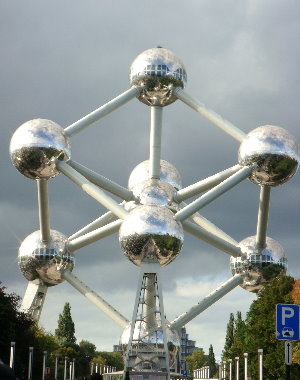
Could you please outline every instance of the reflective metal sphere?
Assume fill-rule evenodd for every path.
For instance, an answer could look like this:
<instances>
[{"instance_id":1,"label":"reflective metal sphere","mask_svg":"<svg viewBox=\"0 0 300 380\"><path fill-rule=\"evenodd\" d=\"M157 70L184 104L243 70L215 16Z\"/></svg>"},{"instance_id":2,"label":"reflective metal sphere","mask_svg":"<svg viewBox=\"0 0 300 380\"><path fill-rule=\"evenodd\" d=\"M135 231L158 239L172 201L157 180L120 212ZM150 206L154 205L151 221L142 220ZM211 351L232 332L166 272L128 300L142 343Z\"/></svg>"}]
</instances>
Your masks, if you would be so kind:
<instances>
[{"instance_id":1,"label":"reflective metal sphere","mask_svg":"<svg viewBox=\"0 0 300 380\"><path fill-rule=\"evenodd\" d=\"M62 160L66 160L70 158L70 144L69 139L65 134L63 128L54 122L46 119L34 119L22 124L15 132L12 137L10 144L10 151L11 159L15 167L24 175L32 179L48 179L56 176L60 173L56 168L54 160L57 159Z\"/></svg>"},{"instance_id":2,"label":"reflective metal sphere","mask_svg":"<svg viewBox=\"0 0 300 380\"><path fill-rule=\"evenodd\" d=\"M140 205L130 211L122 223L119 234L119 241L122 249L131 262L139 266L143 262L159 262L160 266L165 266L175 259L179 253L183 243L183 233L182 224L175 221L173 212L165 207L154 205Z\"/></svg>"},{"instance_id":3,"label":"reflective metal sphere","mask_svg":"<svg viewBox=\"0 0 300 380\"><path fill-rule=\"evenodd\" d=\"M280 127L269 125L256 128L247 135L240 146L238 160L241 165L250 166L257 165L250 177L251 181L259 185L276 186L288 181L295 173L297 169L299 160L299 147L294 137L287 131Z\"/></svg>"},{"instance_id":4,"label":"reflective metal sphere","mask_svg":"<svg viewBox=\"0 0 300 380\"><path fill-rule=\"evenodd\" d=\"M241 287L248 291L256 293L273 278L282 273L286 273L287 267L287 259L282 246L278 242L271 238L267 237L266 240L266 246L263 250L256 247L256 237L252 236L245 239L239 243L242 253L242 257L231 257L230 262L232 274L242 273L247 272L249 276L245 277Z\"/></svg>"},{"instance_id":5,"label":"reflective metal sphere","mask_svg":"<svg viewBox=\"0 0 300 380\"><path fill-rule=\"evenodd\" d=\"M29 235L22 243L19 249L18 262L20 269L25 278L30 281L39 278L49 286L56 285L64 281L61 274L61 269L68 269L72 271L75 260L73 254L66 251L66 244L67 240L66 236L59 232L51 229L51 240L48 244L40 240L40 231L38 230Z\"/></svg>"},{"instance_id":6,"label":"reflective metal sphere","mask_svg":"<svg viewBox=\"0 0 300 380\"><path fill-rule=\"evenodd\" d=\"M138 354L140 356L145 367L147 361L151 360L155 352L160 353L164 353L163 335L161 331L149 334L147 330L147 326L145 322L142 322L138 324L136 323L134 332L133 337L134 340L140 340L139 346L137 348L137 343L133 341L132 351L136 351L139 347ZM176 360L180 350L180 339L177 332L175 330L171 330L168 325L166 328L167 338L167 342L169 353L169 364L171 369L175 369L176 364ZM124 358L125 358L127 348L130 336L131 323L125 329L122 334L120 338L120 344ZM144 341L145 344L141 350L141 347ZM141 368L145 370L149 368ZM140 338L144 337L141 341ZM151 345L153 346L151 351Z\"/></svg>"},{"instance_id":7,"label":"reflective metal sphere","mask_svg":"<svg viewBox=\"0 0 300 380\"><path fill-rule=\"evenodd\" d=\"M131 85L137 85L143 87L138 97L140 101L150 106L165 106L171 104L177 99L173 92L173 87L180 87L184 88L187 78L185 67L179 58L174 55L174 53L169 50L159 47L155 48L149 49L139 55L132 63L129 77Z\"/></svg>"},{"instance_id":8,"label":"reflective metal sphere","mask_svg":"<svg viewBox=\"0 0 300 380\"><path fill-rule=\"evenodd\" d=\"M160 180L165 182L171 185L177 190L181 189L182 187L181 177L177 169L171 164L165 160L161 160L160 163L161 171L160 176ZM149 179L149 160L145 160L135 167L131 173L129 179L128 183L128 187L131 191L136 185Z\"/></svg>"},{"instance_id":9,"label":"reflective metal sphere","mask_svg":"<svg viewBox=\"0 0 300 380\"><path fill-rule=\"evenodd\" d=\"M174 202L174 196L176 192L173 186L167 183L160 180L154 179L150 179L139 183L132 189L135 200L137 204L150 205L156 205L168 207L174 211L178 210L178 203Z\"/></svg>"}]
</instances>

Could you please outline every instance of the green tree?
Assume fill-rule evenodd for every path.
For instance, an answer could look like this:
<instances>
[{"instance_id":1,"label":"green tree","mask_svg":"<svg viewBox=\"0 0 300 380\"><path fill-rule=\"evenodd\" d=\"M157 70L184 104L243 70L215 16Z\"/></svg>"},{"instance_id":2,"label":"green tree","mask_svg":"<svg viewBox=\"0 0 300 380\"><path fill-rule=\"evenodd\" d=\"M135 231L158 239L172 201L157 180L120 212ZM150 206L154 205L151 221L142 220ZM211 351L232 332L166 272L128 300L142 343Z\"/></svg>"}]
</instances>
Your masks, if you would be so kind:
<instances>
[{"instance_id":1,"label":"green tree","mask_svg":"<svg viewBox=\"0 0 300 380\"><path fill-rule=\"evenodd\" d=\"M96 354L96 346L92 343L87 340L82 340L79 344L79 356L77 360L77 366L79 370L80 373L84 376L88 375L90 372L90 367L92 359Z\"/></svg>"},{"instance_id":2,"label":"green tree","mask_svg":"<svg viewBox=\"0 0 300 380\"><path fill-rule=\"evenodd\" d=\"M245 344L246 324L242 317L242 313L239 311L237 311L236 316L234 320L234 329L233 344L230 350L231 352L231 358L239 357L241 361L243 357L245 350L244 346ZM240 364L239 369L239 377L242 378L244 377L244 366ZM235 368L233 368L233 374L235 374Z\"/></svg>"},{"instance_id":3,"label":"green tree","mask_svg":"<svg viewBox=\"0 0 300 380\"><path fill-rule=\"evenodd\" d=\"M67 301L64 306L63 312L59 315L58 322L58 326L56 330L55 331L55 336L60 346L64 346L66 347L74 345L76 342L75 331L75 327L71 314L71 309L70 305Z\"/></svg>"},{"instance_id":4,"label":"green tree","mask_svg":"<svg viewBox=\"0 0 300 380\"><path fill-rule=\"evenodd\" d=\"M217 366L214 353L212 344L210 344L208 357L207 358L207 365L209 366L210 372L210 376L212 377L216 374L218 366L217 368Z\"/></svg>"},{"instance_id":5,"label":"green tree","mask_svg":"<svg viewBox=\"0 0 300 380\"><path fill-rule=\"evenodd\" d=\"M231 351L234 341L234 314L232 313L230 313L229 321L228 322L226 332L224 349L222 354L223 360L225 360L229 359L232 355Z\"/></svg>"},{"instance_id":6,"label":"green tree","mask_svg":"<svg viewBox=\"0 0 300 380\"><path fill-rule=\"evenodd\" d=\"M196 369L202 368L204 366L208 365L208 359L203 350L201 349L197 349L189 356L185 358L186 361L188 365L188 370L191 377L193 375L193 371Z\"/></svg>"},{"instance_id":7,"label":"green tree","mask_svg":"<svg viewBox=\"0 0 300 380\"><path fill-rule=\"evenodd\" d=\"M96 348L95 344L92 343L87 340L81 340L79 344L80 352L88 357L92 357L91 358L95 356L96 352Z\"/></svg>"}]
</instances>

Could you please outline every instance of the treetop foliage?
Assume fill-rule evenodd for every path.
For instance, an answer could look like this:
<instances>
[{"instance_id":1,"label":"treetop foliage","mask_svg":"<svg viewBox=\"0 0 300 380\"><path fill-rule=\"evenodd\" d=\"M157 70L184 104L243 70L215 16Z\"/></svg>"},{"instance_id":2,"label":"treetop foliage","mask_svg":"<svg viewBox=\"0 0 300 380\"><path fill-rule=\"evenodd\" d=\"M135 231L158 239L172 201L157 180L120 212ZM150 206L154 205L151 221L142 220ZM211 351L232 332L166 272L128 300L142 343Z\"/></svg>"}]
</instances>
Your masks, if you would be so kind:
<instances>
[{"instance_id":1,"label":"treetop foliage","mask_svg":"<svg viewBox=\"0 0 300 380\"><path fill-rule=\"evenodd\" d=\"M55 335L58 341L61 346L71 346L75 344L76 342L75 331L75 327L71 314L71 309L70 305L67 301L64 306L63 312L59 315L58 322L58 326L56 330L55 331Z\"/></svg>"}]
</instances>

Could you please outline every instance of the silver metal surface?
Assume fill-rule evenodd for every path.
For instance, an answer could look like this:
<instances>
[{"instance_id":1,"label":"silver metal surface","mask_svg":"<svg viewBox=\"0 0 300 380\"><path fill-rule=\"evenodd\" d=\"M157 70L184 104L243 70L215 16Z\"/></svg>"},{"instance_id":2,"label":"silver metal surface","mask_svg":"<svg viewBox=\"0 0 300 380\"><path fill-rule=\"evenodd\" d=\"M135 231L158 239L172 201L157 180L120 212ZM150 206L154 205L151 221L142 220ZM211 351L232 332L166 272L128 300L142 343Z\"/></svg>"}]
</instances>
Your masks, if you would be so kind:
<instances>
[{"instance_id":1,"label":"silver metal surface","mask_svg":"<svg viewBox=\"0 0 300 380\"><path fill-rule=\"evenodd\" d=\"M236 275L221 285L201 301L195 305L185 313L173 320L170 324L170 328L173 330L178 330L184 326L193 319L205 310L210 306L220 299L236 287L241 284L245 275L243 274L236 274Z\"/></svg>"},{"instance_id":2,"label":"silver metal surface","mask_svg":"<svg viewBox=\"0 0 300 380\"><path fill-rule=\"evenodd\" d=\"M102 227L113 221L117 219L117 217L110 211L108 211L108 212L102 215L98 218L82 228L70 236L68 240L71 241L74 239L84 235L87 233L91 232L98 228Z\"/></svg>"},{"instance_id":3,"label":"silver metal surface","mask_svg":"<svg viewBox=\"0 0 300 380\"><path fill-rule=\"evenodd\" d=\"M296 172L299 162L299 146L295 138L286 130L280 127L271 125L266 125L257 128L248 133L240 146L238 156L239 164L244 165L253 166L257 167L253 171L250 177L251 181L257 184L271 186L277 186L289 180Z\"/></svg>"},{"instance_id":4,"label":"silver metal surface","mask_svg":"<svg viewBox=\"0 0 300 380\"><path fill-rule=\"evenodd\" d=\"M170 50L158 47L147 50L138 55L131 65L129 77L130 83L132 85L142 86L142 90L137 98L144 103L151 106L165 106L174 102L177 98L173 92L173 87L184 87L186 83L187 79L186 71L184 66L180 59L176 56Z\"/></svg>"},{"instance_id":5,"label":"silver metal surface","mask_svg":"<svg viewBox=\"0 0 300 380\"><path fill-rule=\"evenodd\" d=\"M61 273L61 269L66 269L73 270L75 260L73 255L67 251L66 246L67 239L66 236L59 232L54 230L50 230L50 240L44 243L41 239L40 231L36 231L26 237L19 248L18 261L19 266L22 273L27 280L32 281L36 279L40 279L48 286L56 285L62 282L63 280Z\"/></svg>"},{"instance_id":6,"label":"silver metal surface","mask_svg":"<svg viewBox=\"0 0 300 380\"><path fill-rule=\"evenodd\" d=\"M175 259L179 253L183 243L183 230L181 224L174 220L172 211L164 207L155 205L140 205L133 209L124 220L119 232L119 241L122 249L125 254L134 264L139 265L143 262L159 262L160 266L165 266Z\"/></svg>"},{"instance_id":7,"label":"silver metal surface","mask_svg":"<svg viewBox=\"0 0 300 380\"><path fill-rule=\"evenodd\" d=\"M125 200L129 201L132 197L132 193L131 191L116 183L95 172L76 162L72 160L68 160L68 164L74 169L81 174L87 179L96 185Z\"/></svg>"},{"instance_id":8,"label":"silver metal surface","mask_svg":"<svg viewBox=\"0 0 300 380\"><path fill-rule=\"evenodd\" d=\"M136 351L136 355L142 356L143 362L149 362L149 367L151 364L151 360L154 356L154 352L160 353L162 357L164 353L164 347L163 332L158 330L152 333L147 330L147 324L144 322L140 322L142 323L136 324L133 334L133 343L131 349L131 355ZM178 334L175 330L171 330L167 324L166 329L167 342L169 353L169 362L170 368L175 368L176 359L180 349L180 340ZM128 345L130 335L130 331L131 325L129 325L123 332L120 338L120 344L122 351L123 356L125 357L126 352ZM142 347L137 347L135 342L139 341L139 346L141 346L140 341L144 342L145 347L153 345L152 350L147 351L140 348ZM143 368L146 369L152 369L150 368Z\"/></svg>"},{"instance_id":9,"label":"silver metal surface","mask_svg":"<svg viewBox=\"0 0 300 380\"><path fill-rule=\"evenodd\" d=\"M242 168L239 164L224 170L196 183L186 187L182 189L177 192L176 197L177 202L180 202L192 197L202 192L208 191L229 177L234 174Z\"/></svg>"},{"instance_id":10,"label":"silver metal surface","mask_svg":"<svg viewBox=\"0 0 300 380\"><path fill-rule=\"evenodd\" d=\"M256 242L257 246L261 248L265 248L267 233L268 217L270 198L271 187L267 186L261 186L260 193L259 203L258 218L257 223Z\"/></svg>"},{"instance_id":11,"label":"silver metal surface","mask_svg":"<svg viewBox=\"0 0 300 380\"><path fill-rule=\"evenodd\" d=\"M238 242L235 240L230 236L207 219L205 218L197 212L197 213L193 214L190 218L194 223L209 233L210 233L230 243L235 246L238 246ZM187 205L183 201L181 204L183 207Z\"/></svg>"},{"instance_id":12,"label":"silver metal surface","mask_svg":"<svg viewBox=\"0 0 300 380\"><path fill-rule=\"evenodd\" d=\"M176 213L175 218L178 221L182 221L188 218L198 211L229 190L238 184L250 175L253 170L249 167L244 167L212 189L208 191L197 199Z\"/></svg>"},{"instance_id":13,"label":"silver metal surface","mask_svg":"<svg viewBox=\"0 0 300 380\"><path fill-rule=\"evenodd\" d=\"M70 149L70 142L63 129L59 125L52 121L44 119L34 119L23 124L16 130L11 139L10 146L10 153L11 159L14 165L23 175L32 179L48 179L56 176L60 173L56 168L55 159L61 160L65 160L69 159L71 154Z\"/></svg>"},{"instance_id":14,"label":"silver metal surface","mask_svg":"<svg viewBox=\"0 0 300 380\"><path fill-rule=\"evenodd\" d=\"M220 128L225 132L237 140L242 142L246 135L244 132L228 121L226 120L215 112L208 108L203 104L193 97L180 87L177 87L174 91L175 96L197 112L214 124Z\"/></svg>"},{"instance_id":15,"label":"silver metal surface","mask_svg":"<svg viewBox=\"0 0 300 380\"><path fill-rule=\"evenodd\" d=\"M82 190L102 204L106 208L111 211L120 218L123 219L127 215L127 211L112 198L99 188L88 180L65 162L56 161L57 168L59 170L76 184L81 187Z\"/></svg>"},{"instance_id":16,"label":"silver metal surface","mask_svg":"<svg viewBox=\"0 0 300 380\"><path fill-rule=\"evenodd\" d=\"M129 321L114 308L109 304L101 297L97 294L90 288L72 273L68 270L62 270L62 277L71 285L83 295L98 308L102 311L109 317L117 323L120 327L124 328L129 325Z\"/></svg>"},{"instance_id":17,"label":"silver metal surface","mask_svg":"<svg viewBox=\"0 0 300 380\"><path fill-rule=\"evenodd\" d=\"M75 122L66 128L65 127L65 132L66 136L72 136L76 134L84 129L93 123L99 120L110 113L126 103L138 95L140 91L139 87L134 86L115 98L105 104L92 112L81 119Z\"/></svg>"},{"instance_id":18,"label":"silver metal surface","mask_svg":"<svg viewBox=\"0 0 300 380\"><path fill-rule=\"evenodd\" d=\"M40 226L41 238L42 240L47 242L50 238L50 222L49 217L48 196L48 180L44 179L37 179L38 200L39 210L39 222Z\"/></svg>"},{"instance_id":19,"label":"silver metal surface","mask_svg":"<svg viewBox=\"0 0 300 380\"><path fill-rule=\"evenodd\" d=\"M231 270L233 275L241 273L248 273L241 285L241 287L248 291L256 293L273 278L282 273L286 273L287 267L287 259L283 248L278 242L271 238L267 237L266 240L266 247L263 249L258 247L256 243L256 236L252 236L242 240L239 244L243 256L235 258L231 257L230 262Z\"/></svg>"},{"instance_id":20,"label":"silver metal surface","mask_svg":"<svg viewBox=\"0 0 300 380\"><path fill-rule=\"evenodd\" d=\"M182 186L181 177L177 169L171 164L164 160L160 160L160 180L166 182L172 186L177 190L181 189ZM131 173L129 179L128 184L128 188L131 190L139 183L144 181L150 179L149 160L145 160L136 166Z\"/></svg>"},{"instance_id":21,"label":"silver metal surface","mask_svg":"<svg viewBox=\"0 0 300 380\"><path fill-rule=\"evenodd\" d=\"M216 234L202 228L198 225L192 222L188 221L184 221L183 226L184 230L204 241L213 246L232 256L236 257L241 255L241 251L238 245L230 241L226 240L222 237L217 235Z\"/></svg>"},{"instance_id":22,"label":"silver metal surface","mask_svg":"<svg viewBox=\"0 0 300 380\"><path fill-rule=\"evenodd\" d=\"M139 183L134 187L132 189L136 204L149 205L157 205L166 207L176 211L179 205L174 200L174 198L176 191L174 187L166 182L159 180L153 179L149 179Z\"/></svg>"},{"instance_id":23,"label":"silver metal surface","mask_svg":"<svg viewBox=\"0 0 300 380\"><path fill-rule=\"evenodd\" d=\"M122 221L123 220L119 219L118 220L110 223L104 226L87 233L74 239L70 241L71 240L68 241L67 246L68 251L73 252L83 247L93 243L99 240L111 235L119 230Z\"/></svg>"},{"instance_id":24,"label":"silver metal surface","mask_svg":"<svg viewBox=\"0 0 300 380\"><path fill-rule=\"evenodd\" d=\"M163 109L162 107L152 106L151 109L151 115L150 138L150 158L149 156L150 170L149 177L152 179L160 179L160 167L161 149L162 127L162 117Z\"/></svg>"}]
</instances>

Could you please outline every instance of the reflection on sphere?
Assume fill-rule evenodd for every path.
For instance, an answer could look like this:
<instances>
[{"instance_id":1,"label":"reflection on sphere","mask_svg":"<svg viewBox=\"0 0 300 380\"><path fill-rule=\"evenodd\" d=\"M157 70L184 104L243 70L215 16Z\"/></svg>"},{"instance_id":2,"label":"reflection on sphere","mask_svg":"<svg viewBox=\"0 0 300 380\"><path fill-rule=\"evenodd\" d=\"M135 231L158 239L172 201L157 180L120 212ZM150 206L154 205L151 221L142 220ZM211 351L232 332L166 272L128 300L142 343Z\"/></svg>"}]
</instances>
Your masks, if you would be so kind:
<instances>
[{"instance_id":1,"label":"reflection on sphere","mask_svg":"<svg viewBox=\"0 0 300 380\"><path fill-rule=\"evenodd\" d=\"M245 277L241 287L248 291L256 293L273 278L282 273L286 273L287 267L287 259L284 251L281 245L273 239L268 237L266 239L266 247L262 249L258 248L256 244L256 236L252 236L245 239L239 243L242 253L242 257L231 257L230 262L231 270L233 275L247 272L247 277Z\"/></svg>"},{"instance_id":2,"label":"reflection on sphere","mask_svg":"<svg viewBox=\"0 0 300 380\"><path fill-rule=\"evenodd\" d=\"M186 70L180 59L169 50L159 47L155 48L149 49L137 56L137 57L131 65L129 78L131 87L133 85L142 86L142 91L138 94L138 99L142 102L150 106L165 106L171 104L177 99L173 92L173 87L179 87L184 88L187 80Z\"/></svg>"},{"instance_id":3,"label":"reflection on sphere","mask_svg":"<svg viewBox=\"0 0 300 380\"><path fill-rule=\"evenodd\" d=\"M260 185L275 186L279 185L289 180L295 173L297 169L299 160L299 147L294 137L287 131L280 127L269 125L256 128L247 135L242 143L239 150L239 164L247 166L254 166L254 169L250 176L250 180L255 183Z\"/></svg>"},{"instance_id":4,"label":"reflection on sphere","mask_svg":"<svg viewBox=\"0 0 300 380\"><path fill-rule=\"evenodd\" d=\"M40 236L40 231L36 231L24 239L19 249L18 262L21 272L27 280L32 281L36 279L40 279L49 286L60 284L63 280L61 270L68 269L72 271L74 266L74 256L66 250L66 244L67 240L66 236L55 230L51 230L50 233L51 238L49 242L42 242Z\"/></svg>"},{"instance_id":5,"label":"reflection on sphere","mask_svg":"<svg viewBox=\"0 0 300 380\"><path fill-rule=\"evenodd\" d=\"M180 252L183 242L183 230L180 222L175 221L173 212L167 208L155 205L140 205L130 211L128 215L124 220L120 228L119 237L120 244L123 251L130 261L139 266L143 262L159 262L160 266L165 266L174 260Z\"/></svg>"},{"instance_id":6,"label":"reflection on sphere","mask_svg":"<svg viewBox=\"0 0 300 380\"><path fill-rule=\"evenodd\" d=\"M60 173L56 168L55 163L55 159L66 160L70 158L70 144L69 140L65 135L63 128L54 122L46 119L34 119L22 124L15 132L12 137L10 144L10 155L14 165L23 175L32 179L48 179L56 176Z\"/></svg>"}]
</instances>

